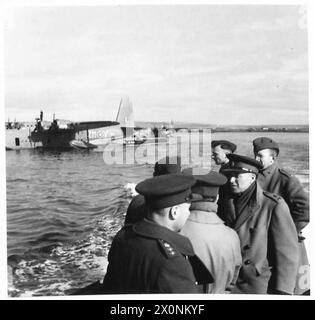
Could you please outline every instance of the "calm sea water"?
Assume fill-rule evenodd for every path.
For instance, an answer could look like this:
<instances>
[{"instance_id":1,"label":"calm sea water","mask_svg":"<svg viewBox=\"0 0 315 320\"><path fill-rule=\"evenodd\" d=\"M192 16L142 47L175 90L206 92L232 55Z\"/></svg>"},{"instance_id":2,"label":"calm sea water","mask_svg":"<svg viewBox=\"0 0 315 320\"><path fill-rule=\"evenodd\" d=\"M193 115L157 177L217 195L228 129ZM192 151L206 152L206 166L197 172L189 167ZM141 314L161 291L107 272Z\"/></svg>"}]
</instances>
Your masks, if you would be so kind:
<instances>
[{"instance_id":1,"label":"calm sea water","mask_svg":"<svg viewBox=\"0 0 315 320\"><path fill-rule=\"evenodd\" d=\"M36 150L6 151L7 207L7 243L8 263L10 267L9 296L67 295L76 289L103 278L106 271L107 255L112 239L123 223L126 210L130 199L125 187L129 183L135 183L152 175L154 159L145 158L147 163L132 165L109 165L104 162L102 152L82 152L78 151L58 152ZM298 176L307 191L309 188L309 136L305 133L264 133L263 136L270 136L278 142L281 150L279 160L283 166ZM252 155L251 141L262 133L218 133L208 137L214 139L229 139L238 145L238 153Z\"/></svg>"}]
</instances>

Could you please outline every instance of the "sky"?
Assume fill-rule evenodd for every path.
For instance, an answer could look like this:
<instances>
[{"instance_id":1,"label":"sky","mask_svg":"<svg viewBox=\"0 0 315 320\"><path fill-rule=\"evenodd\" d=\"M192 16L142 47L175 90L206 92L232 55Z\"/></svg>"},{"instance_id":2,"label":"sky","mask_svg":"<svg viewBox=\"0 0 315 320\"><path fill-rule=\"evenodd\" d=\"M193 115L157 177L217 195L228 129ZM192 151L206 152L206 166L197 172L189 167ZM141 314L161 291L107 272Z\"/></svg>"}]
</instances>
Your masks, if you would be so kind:
<instances>
[{"instance_id":1,"label":"sky","mask_svg":"<svg viewBox=\"0 0 315 320\"><path fill-rule=\"evenodd\" d=\"M305 8L295 5L206 5L140 6L100 6L12 7L5 10L4 54L5 116L9 120L30 121L39 116L40 109L44 111L44 120L51 120L55 112L57 118L76 121L115 120L121 97L128 95L132 102L136 121L171 121L205 123L221 125L308 124L308 54L307 29Z\"/></svg>"}]
</instances>

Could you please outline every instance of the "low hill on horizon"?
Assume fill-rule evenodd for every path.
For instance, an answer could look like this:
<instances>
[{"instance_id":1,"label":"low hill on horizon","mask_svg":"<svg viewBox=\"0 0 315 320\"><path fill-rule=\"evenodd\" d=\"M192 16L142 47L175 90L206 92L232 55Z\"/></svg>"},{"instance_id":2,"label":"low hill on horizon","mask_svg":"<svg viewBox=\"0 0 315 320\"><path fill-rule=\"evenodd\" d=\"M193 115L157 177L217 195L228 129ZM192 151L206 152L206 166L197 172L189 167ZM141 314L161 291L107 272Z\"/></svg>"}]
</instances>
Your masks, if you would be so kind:
<instances>
[{"instance_id":1,"label":"low hill on horizon","mask_svg":"<svg viewBox=\"0 0 315 320\"><path fill-rule=\"evenodd\" d=\"M296 125L292 124L284 125L274 125L270 124L254 125L223 125L209 124L201 123L179 122L173 122L172 124L174 128L185 128L189 129L194 128L209 128L219 130L246 130L250 129L254 130L263 129L284 129L291 130L289 129L302 130L309 130L309 124L301 125ZM160 127L164 126L169 127L171 126L170 122L155 122L139 121L135 121L135 125L139 127Z\"/></svg>"}]
</instances>

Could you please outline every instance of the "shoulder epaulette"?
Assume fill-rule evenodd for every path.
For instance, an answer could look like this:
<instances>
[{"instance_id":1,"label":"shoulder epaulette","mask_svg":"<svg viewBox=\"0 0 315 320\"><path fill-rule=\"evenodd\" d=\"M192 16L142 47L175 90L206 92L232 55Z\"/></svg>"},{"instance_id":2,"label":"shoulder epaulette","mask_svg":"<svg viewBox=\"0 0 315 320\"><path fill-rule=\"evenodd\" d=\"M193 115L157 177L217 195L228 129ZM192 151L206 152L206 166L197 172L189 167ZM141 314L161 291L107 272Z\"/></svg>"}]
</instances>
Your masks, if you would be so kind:
<instances>
[{"instance_id":1,"label":"shoulder epaulette","mask_svg":"<svg viewBox=\"0 0 315 320\"><path fill-rule=\"evenodd\" d=\"M279 172L289 178L292 176L289 172L284 169L280 168L279 167Z\"/></svg>"},{"instance_id":2,"label":"shoulder epaulette","mask_svg":"<svg viewBox=\"0 0 315 320\"><path fill-rule=\"evenodd\" d=\"M168 242L164 240L160 239L158 239L158 241L162 250L163 253L165 254L167 258L172 258L180 255L180 253Z\"/></svg>"},{"instance_id":3,"label":"shoulder epaulette","mask_svg":"<svg viewBox=\"0 0 315 320\"><path fill-rule=\"evenodd\" d=\"M282 197L276 194L265 191L263 191L263 194L274 201L278 203L279 201L283 199Z\"/></svg>"}]
</instances>

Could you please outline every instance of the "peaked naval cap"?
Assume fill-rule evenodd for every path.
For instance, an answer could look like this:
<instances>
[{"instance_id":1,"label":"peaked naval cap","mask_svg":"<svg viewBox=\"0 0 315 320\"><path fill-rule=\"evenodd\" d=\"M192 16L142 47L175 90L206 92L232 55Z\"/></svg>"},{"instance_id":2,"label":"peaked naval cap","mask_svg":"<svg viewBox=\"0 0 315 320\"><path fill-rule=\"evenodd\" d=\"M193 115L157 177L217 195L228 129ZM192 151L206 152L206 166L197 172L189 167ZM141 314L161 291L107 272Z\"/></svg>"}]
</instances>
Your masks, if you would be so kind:
<instances>
[{"instance_id":1,"label":"peaked naval cap","mask_svg":"<svg viewBox=\"0 0 315 320\"><path fill-rule=\"evenodd\" d=\"M155 209L160 209L174 206L182 203L191 202L191 187L195 184L196 180L191 176L180 175L174 174L163 175L154 177L143 181L136 185L136 191L144 196L146 205L150 208Z\"/></svg>"},{"instance_id":2,"label":"peaked naval cap","mask_svg":"<svg viewBox=\"0 0 315 320\"><path fill-rule=\"evenodd\" d=\"M227 156L230 161L230 167L222 170L222 173L226 175L232 173L253 173L258 174L259 170L263 169L263 165L259 162L254 159L249 157L236 154L228 154Z\"/></svg>"},{"instance_id":3,"label":"peaked naval cap","mask_svg":"<svg viewBox=\"0 0 315 320\"><path fill-rule=\"evenodd\" d=\"M154 167L154 171L153 175L156 176L158 176L166 174L179 174L181 171L181 159L179 156L175 157L171 157L167 156L168 157L165 157L156 162Z\"/></svg>"}]
</instances>

